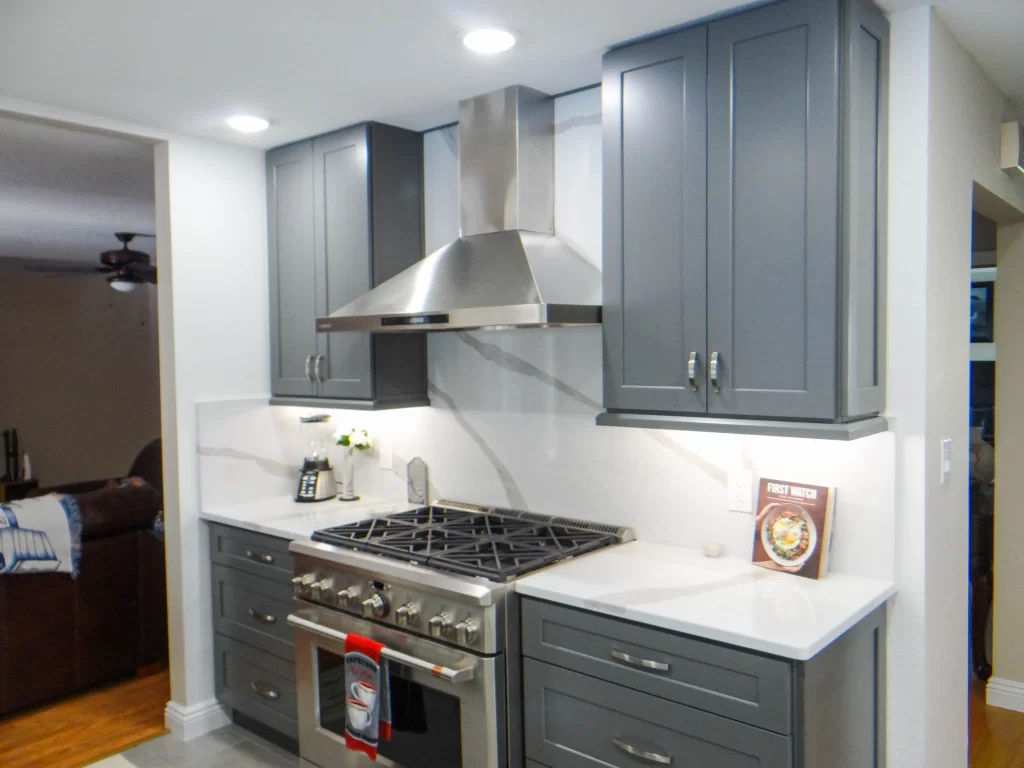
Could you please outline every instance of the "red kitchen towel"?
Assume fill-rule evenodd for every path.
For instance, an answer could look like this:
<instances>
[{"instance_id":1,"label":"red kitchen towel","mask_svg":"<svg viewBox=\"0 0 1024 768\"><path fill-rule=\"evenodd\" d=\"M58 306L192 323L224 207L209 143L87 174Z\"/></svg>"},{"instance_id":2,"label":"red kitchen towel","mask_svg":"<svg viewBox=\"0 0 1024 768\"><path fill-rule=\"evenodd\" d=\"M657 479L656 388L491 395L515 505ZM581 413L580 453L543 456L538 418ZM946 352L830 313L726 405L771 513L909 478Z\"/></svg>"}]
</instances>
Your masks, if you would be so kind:
<instances>
[{"instance_id":1,"label":"red kitchen towel","mask_svg":"<svg viewBox=\"0 0 1024 768\"><path fill-rule=\"evenodd\" d=\"M346 723L345 744L350 750L363 753L376 760L379 741L391 739L391 717L389 672L387 660L381 657L385 645L353 633L349 633L345 643Z\"/></svg>"}]
</instances>

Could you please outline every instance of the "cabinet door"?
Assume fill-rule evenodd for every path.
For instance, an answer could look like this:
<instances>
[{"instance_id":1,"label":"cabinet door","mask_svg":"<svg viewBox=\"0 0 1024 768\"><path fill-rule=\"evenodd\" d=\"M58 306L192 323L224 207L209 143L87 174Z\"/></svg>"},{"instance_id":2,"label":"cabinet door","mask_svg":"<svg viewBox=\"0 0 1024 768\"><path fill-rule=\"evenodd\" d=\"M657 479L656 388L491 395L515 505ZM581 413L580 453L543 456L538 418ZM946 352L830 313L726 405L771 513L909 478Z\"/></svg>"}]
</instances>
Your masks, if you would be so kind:
<instances>
[{"instance_id":1,"label":"cabinet door","mask_svg":"<svg viewBox=\"0 0 1024 768\"><path fill-rule=\"evenodd\" d=\"M706 330L706 92L707 28L699 27L614 51L605 56L603 81L604 145L604 270L605 407L612 409L702 413L706 410L705 362ZM686 370L690 354L696 357L696 375L692 386Z\"/></svg>"},{"instance_id":2,"label":"cabinet door","mask_svg":"<svg viewBox=\"0 0 1024 768\"><path fill-rule=\"evenodd\" d=\"M719 391L708 394L710 414L832 420L837 417L838 219L838 3L834 0L790 0L712 23L709 27L708 95L708 354L718 355Z\"/></svg>"},{"instance_id":3,"label":"cabinet door","mask_svg":"<svg viewBox=\"0 0 1024 768\"><path fill-rule=\"evenodd\" d=\"M315 139L313 144L315 198L314 202L316 269L316 304L318 314L325 315L344 306L371 288L371 251L369 197L369 151L367 126L360 125ZM321 397L368 399L373 396L371 338L370 333L319 334L318 353L323 356L318 369Z\"/></svg>"},{"instance_id":4,"label":"cabinet door","mask_svg":"<svg viewBox=\"0 0 1024 768\"><path fill-rule=\"evenodd\" d=\"M310 363L318 348L315 329L316 306L313 230L313 171L312 142L306 141L267 152L268 237L271 337L271 393L280 396L313 396L318 391Z\"/></svg>"}]
</instances>

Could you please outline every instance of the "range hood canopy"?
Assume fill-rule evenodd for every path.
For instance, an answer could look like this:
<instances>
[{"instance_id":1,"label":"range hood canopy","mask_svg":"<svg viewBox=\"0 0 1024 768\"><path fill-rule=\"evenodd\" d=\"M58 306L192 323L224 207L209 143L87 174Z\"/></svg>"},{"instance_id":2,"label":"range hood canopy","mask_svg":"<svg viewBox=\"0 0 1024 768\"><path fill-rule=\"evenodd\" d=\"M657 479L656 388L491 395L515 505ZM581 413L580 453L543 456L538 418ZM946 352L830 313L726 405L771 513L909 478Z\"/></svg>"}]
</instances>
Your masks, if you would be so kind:
<instances>
[{"instance_id":1,"label":"range hood canopy","mask_svg":"<svg viewBox=\"0 0 1024 768\"><path fill-rule=\"evenodd\" d=\"M460 102L459 139L460 219L462 236L325 318L317 319L318 332L351 331L398 332L596 325L601 323L601 275L597 268L554 234L554 105L552 97L518 85Z\"/></svg>"}]
</instances>

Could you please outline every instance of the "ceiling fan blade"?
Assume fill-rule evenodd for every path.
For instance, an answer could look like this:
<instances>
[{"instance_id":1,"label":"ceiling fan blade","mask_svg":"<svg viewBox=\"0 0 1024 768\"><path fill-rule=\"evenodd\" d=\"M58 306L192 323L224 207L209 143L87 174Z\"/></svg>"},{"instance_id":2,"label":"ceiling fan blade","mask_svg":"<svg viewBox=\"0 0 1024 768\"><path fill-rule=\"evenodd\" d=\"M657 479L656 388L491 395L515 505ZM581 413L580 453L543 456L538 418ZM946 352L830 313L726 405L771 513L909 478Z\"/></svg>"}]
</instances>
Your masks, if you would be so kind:
<instances>
[{"instance_id":1,"label":"ceiling fan blade","mask_svg":"<svg viewBox=\"0 0 1024 768\"><path fill-rule=\"evenodd\" d=\"M157 284L157 268L147 264L134 263L127 268L129 272L146 282L153 284Z\"/></svg>"},{"instance_id":2,"label":"ceiling fan blade","mask_svg":"<svg viewBox=\"0 0 1024 768\"><path fill-rule=\"evenodd\" d=\"M74 262L45 262L41 261L34 263L27 263L23 265L26 270L32 272L44 273L77 274L83 275L88 274L101 274L113 271L106 267L92 266Z\"/></svg>"}]
</instances>

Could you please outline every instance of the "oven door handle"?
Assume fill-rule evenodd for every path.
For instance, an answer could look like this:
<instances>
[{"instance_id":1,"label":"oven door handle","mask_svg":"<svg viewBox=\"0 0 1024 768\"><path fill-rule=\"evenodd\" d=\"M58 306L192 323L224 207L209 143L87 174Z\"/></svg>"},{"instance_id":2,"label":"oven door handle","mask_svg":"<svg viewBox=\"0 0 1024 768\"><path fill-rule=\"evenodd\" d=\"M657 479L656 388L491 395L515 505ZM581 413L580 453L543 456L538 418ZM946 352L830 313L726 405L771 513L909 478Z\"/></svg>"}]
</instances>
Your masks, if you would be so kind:
<instances>
[{"instance_id":1,"label":"oven door handle","mask_svg":"<svg viewBox=\"0 0 1024 768\"><path fill-rule=\"evenodd\" d=\"M456 670L408 655L386 647L380 652L383 657L406 666L428 672L435 677L456 684L467 682L473 679L475 670L471 667ZM347 639L347 633L331 629L291 613L287 618L288 625L334 641L343 642Z\"/></svg>"}]
</instances>

